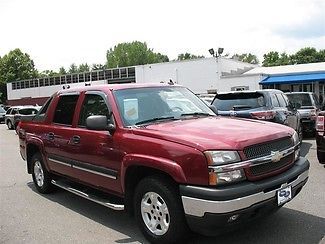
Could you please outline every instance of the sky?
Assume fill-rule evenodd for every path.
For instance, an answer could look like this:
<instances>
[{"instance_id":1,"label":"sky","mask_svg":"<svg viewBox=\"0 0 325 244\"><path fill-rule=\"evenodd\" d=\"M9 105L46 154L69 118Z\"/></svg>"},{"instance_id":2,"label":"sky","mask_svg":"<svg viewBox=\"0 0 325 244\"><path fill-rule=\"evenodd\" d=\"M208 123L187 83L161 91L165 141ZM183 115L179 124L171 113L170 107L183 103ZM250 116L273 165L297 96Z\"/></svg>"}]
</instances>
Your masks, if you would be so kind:
<instances>
[{"instance_id":1,"label":"sky","mask_svg":"<svg viewBox=\"0 0 325 244\"><path fill-rule=\"evenodd\" d=\"M263 54L272 51L293 53L306 46L314 47L318 49L325 49L325 0L203 0L197 1L183 0L41 0L0 0L0 56L4 55L13 49L18 48L29 54L38 70L57 70L62 66L68 68L72 63L79 64L87 62L89 64L106 62L106 50L121 42L130 42L136 40L145 42L156 52L160 52L168 55L170 59L176 59L178 54L188 52L198 55L210 56L208 49L213 48L223 47L225 53L232 55L236 53L252 53L258 56L260 63L263 59Z\"/></svg>"}]
</instances>

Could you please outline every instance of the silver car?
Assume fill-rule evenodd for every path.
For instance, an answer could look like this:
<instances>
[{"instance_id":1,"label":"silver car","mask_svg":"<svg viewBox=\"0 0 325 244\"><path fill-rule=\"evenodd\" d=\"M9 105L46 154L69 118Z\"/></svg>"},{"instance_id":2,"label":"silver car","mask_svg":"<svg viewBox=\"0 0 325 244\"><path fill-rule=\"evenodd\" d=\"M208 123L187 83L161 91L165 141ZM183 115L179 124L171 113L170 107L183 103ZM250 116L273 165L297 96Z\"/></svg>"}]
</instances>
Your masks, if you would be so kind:
<instances>
[{"instance_id":1,"label":"silver car","mask_svg":"<svg viewBox=\"0 0 325 244\"><path fill-rule=\"evenodd\" d=\"M17 121L17 117L25 116L36 115L40 108L41 107L33 106L13 106L8 109L5 115L5 123L7 126L9 130L15 129L19 121Z\"/></svg>"}]
</instances>

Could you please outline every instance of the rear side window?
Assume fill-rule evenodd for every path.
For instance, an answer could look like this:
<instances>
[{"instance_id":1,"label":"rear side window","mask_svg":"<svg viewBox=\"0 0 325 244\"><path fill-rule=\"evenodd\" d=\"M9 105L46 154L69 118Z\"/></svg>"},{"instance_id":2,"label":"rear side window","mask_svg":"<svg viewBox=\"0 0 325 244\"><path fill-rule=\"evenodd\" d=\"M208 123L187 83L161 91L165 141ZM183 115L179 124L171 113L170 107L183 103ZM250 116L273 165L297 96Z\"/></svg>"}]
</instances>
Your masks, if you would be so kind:
<instances>
[{"instance_id":1,"label":"rear side window","mask_svg":"<svg viewBox=\"0 0 325 244\"><path fill-rule=\"evenodd\" d=\"M245 110L263 107L266 105L264 95L260 93L255 92L253 93L244 92L246 93L237 93L221 94L217 94L215 100L214 99L213 104L218 110L222 111L235 110Z\"/></svg>"},{"instance_id":2,"label":"rear side window","mask_svg":"<svg viewBox=\"0 0 325 244\"><path fill-rule=\"evenodd\" d=\"M6 114L9 115L11 113L12 109L11 108L7 110Z\"/></svg>"},{"instance_id":3,"label":"rear side window","mask_svg":"<svg viewBox=\"0 0 325 244\"><path fill-rule=\"evenodd\" d=\"M280 106L278 100L275 95L276 94L272 94L270 95L271 99L271 102L273 107L279 107Z\"/></svg>"},{"instance_id":4,"label":"rear side window","mask_svg":"<svg viewBox=\"0 0 325 244\"><path fill-rule=\"evenodd\" d=\"M37 113L38 111L36 109L30 108L25 108L27 109L23 109L19 110L19 114L24 115L33 115Z\"/></svg>"},{"instance_id":5,"label":"rear side window","mask_svg":"<svg viewBox=\"0 0 325 244\"><path fill-rule=\"evenodd\" d=\"M59 99L55 112L53 122L56 123L66 125L72 125L72 122L76 105L79 95L63 95L65 96L60 96Z\"/></svg>"},{"instance_id":6,"label":"rear side window","mask_svg":"<svg viewBox=\"0 0 325 244\"><path fill-rule=\"evenodd\" d=\"M282 95L283 94L276 94L276 96L279 102L280 107L286 107L287 105Z\"/></svg>"},{"instance_id":7,"label":"rear side window","mask_svg":"<svg viewBox=\"0 0 325 244\"><path fill-rule=\"evenodd\" d=\"M300 94L298 93L296 94L287 94L288 99L289 97L290 102L294 103L298 103L302 105L300 106L313 106L311 99L309 94L300 93Z\"/></svg>"},{"instance_id":8,"label":"rear side window","mask_svg":"<svg viewBox=\"0 0 325 244\"><path fill-rule=\"evenodd\" d=\"M82 126L86 126L86 120L89 116L96 115L103 115L109 117L109 111L105 101L103 97L99 95L95 94L86 94L80 114L79 122L78 125Z\"/></svg>"}]
</instances>

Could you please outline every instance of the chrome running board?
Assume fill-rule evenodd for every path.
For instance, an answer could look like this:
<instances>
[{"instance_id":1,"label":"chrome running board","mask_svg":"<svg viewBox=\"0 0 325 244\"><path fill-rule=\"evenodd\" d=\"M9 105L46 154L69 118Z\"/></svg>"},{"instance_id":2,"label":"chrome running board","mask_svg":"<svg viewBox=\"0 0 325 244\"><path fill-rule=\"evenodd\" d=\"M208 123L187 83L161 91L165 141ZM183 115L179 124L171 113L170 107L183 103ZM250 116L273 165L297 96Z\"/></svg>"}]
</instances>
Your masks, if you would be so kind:
<instances>
[{"instance_id":1,"label":"chrome running board","mask_svg":"<svg viewBox=\"0 0 325 244\"><path fill-rule=\"evenodd\" d=\"M57 180L52 180L51 183L56 186L63 189L68 191L81 197L85 198L89 200L97 203L114 210L122 211L124 210L124 206L123 204L111 203L108 198L109 197L103 196L101 193L101 196L99 195L87 193L80 187L70 185L68 182L61 180L63 181Z\"/></svg>"}]
</instances>

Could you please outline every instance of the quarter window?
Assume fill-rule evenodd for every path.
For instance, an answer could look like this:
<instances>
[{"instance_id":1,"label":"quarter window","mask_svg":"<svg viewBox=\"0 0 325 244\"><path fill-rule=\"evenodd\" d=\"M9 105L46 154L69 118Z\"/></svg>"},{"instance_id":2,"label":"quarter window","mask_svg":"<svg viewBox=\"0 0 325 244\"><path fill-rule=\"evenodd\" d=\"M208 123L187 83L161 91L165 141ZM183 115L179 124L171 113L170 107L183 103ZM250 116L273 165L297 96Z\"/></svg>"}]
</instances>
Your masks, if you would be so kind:
<instances>
[{"instance_id":1,"label":"quarter window","mask_svg":"<svg viewBox=\"0 0 325 244\"><path fill-rule=\"evenodd\" d=\"M55 123L67 125L72 125L72 122L76 105L79 95L62 95L64 96L60 96L59 99L57 106L55 110L54 118L53 122Z\"/></svg>"},{"instance_id":2,"label":"quarter window","mask_svg":"<svg viewBox=\"0 0 325 244\"><path fill-rule=\"evenodd\" d=\"M96 115L103 115L109 117L109 111L105 101L103 97L99 95L95 94L86 94L80 114L79 123L77 123L81 126L86 126L86 120L89 116Z\"/></svg>"},{"instance_id":3,"label":"quarter window","mask_svg":"<svg viewBox=\"0 0 325 244\"><path fill-rule=\"evenodd\" d=\"M279 107L279 103L277 98L276 98L275 94L271 94L271 100L273 107Z\"/></svg>"}]
</instances>

